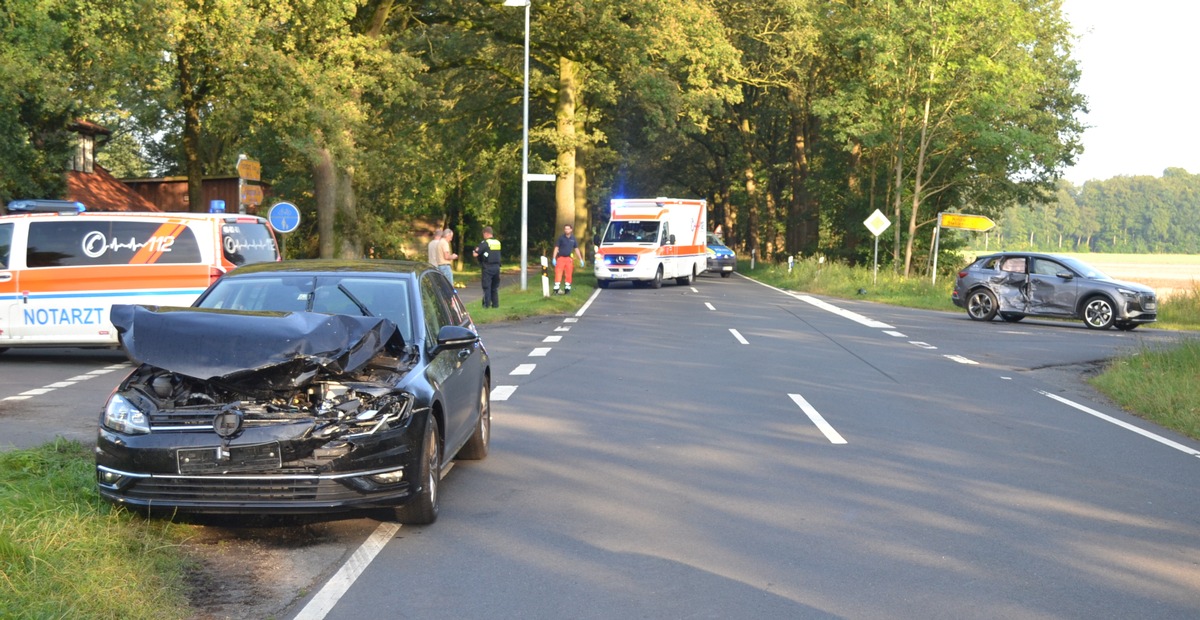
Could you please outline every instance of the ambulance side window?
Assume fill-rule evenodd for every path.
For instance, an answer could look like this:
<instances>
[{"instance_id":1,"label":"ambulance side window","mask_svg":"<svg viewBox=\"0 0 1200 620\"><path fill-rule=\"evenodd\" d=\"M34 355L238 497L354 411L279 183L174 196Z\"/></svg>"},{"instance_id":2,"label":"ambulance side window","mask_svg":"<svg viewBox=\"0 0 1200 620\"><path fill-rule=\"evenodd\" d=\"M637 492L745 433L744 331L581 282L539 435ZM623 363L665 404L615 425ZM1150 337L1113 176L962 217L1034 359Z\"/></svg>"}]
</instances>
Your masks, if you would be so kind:
<instances>
[{"instance_id":1,"label":"ambulance side window","mask_svg":"<svg viewBox=\"0 0 1200 620\"><path fill-rule=\"evenodd\" d=\"M8 269L10 256L13 224L7 223L5 224L0 224L0 269Z\"/></svg>"},{"instance_id":2,"label":"ambulance side window","mask_svg":"<svg viewBox=\"0 0 1200 620\"><path fill-rule=\"evenodd\" d=\"M26 262L27 267L52 267L139 264L185 264L202 262L199 245L192 230L181 223L171 224L152 221L74 220L68 221L30 222Z\"/></svg>"}]
</instances>

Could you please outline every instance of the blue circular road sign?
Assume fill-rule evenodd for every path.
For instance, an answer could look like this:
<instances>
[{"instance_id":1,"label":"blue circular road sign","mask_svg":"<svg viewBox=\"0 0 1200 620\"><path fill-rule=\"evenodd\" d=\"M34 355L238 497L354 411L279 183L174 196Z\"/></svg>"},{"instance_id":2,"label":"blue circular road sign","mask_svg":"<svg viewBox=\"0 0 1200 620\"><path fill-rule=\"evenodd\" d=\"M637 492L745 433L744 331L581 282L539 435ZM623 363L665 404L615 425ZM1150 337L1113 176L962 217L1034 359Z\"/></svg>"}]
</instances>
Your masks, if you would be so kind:
<instances>
[{"instance_id":1,"label":"blue circular road sign","mask_svg":"<svg viewBox=\"0 0 1200 620\"><path fill-rule=\"evenodd\" d=\"M271 226L279 233L288 233L292 232L298 228L301 218L299 210L294 204L287 202L279 202L270 208L268 214L268 220Z\"/></svg>"}]
</instances>

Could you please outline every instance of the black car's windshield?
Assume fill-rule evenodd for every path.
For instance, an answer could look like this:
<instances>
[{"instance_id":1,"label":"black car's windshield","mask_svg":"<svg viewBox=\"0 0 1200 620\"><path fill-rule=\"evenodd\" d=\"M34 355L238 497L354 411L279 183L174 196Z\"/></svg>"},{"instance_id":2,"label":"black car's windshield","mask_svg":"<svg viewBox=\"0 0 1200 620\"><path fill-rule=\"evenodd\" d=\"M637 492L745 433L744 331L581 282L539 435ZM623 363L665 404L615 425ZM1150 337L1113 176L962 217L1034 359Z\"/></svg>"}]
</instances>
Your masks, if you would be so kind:
<instances>
[{"instance_id":1,"label":"black car's windshield","mask_svg":"<svg viewBox=\"0 0 1200 620\"><path fill-rule=\"evenodd\" d=\"M280 274L267 276L243 277L227 277L219 281L196 305L203 308L261 311L278 311L287 312L302 311L359 316L377 316L387 318L396 324L405 342L412 342L413 331L409 301L409 285L407 280L348 276L342 277L317 277Z\"/></svg>"},{"instance_id":2,"label":"black car's windshield","mask_svg":"<svg viewBox=\"0 0 1200 620\"><path fill-rule=\"evenodd\" d=\"M653 221L613 221L608 224L602 243L657 243L660 222Z\"/></svg>"}]
</instances>

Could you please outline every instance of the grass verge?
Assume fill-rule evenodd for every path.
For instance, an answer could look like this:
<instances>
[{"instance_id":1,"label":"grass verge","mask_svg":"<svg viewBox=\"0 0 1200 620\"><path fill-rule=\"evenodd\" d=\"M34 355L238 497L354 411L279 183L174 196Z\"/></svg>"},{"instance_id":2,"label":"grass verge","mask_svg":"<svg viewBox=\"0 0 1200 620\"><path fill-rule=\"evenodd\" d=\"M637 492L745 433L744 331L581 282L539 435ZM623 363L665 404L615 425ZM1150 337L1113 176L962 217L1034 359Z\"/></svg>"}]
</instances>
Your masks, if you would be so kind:
<instances>
[{"instance_id":1,"label":"grass verge","mask_svg":"<svg viewBox=\"0 0 1200 620\"><path fill-rule=\"evenodd\" d=\"M187 559L176 545L186 536L186 528L166 521L148 521L101 501L94 489L94 463L90 449L79 443L60 439L34 449L0 452L0 475L5 482L0 488L0 618L141 618L157 620L189 617L183 577Z\"/></svg>"}]
</instances>

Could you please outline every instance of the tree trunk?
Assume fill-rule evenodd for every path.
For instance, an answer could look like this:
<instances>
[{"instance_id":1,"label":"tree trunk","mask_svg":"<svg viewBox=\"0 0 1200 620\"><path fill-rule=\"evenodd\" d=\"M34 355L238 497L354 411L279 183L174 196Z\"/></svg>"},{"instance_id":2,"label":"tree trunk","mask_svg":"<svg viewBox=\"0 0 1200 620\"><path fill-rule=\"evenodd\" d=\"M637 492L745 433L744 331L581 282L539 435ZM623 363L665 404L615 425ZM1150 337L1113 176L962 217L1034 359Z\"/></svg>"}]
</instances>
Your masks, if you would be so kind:
<instances>
[{"instance_id":1,"label":"tree trunk","mask_svg":"<svg viewBox=\"0 0 1200 620\"><path fill-rule=\"evenodd\" d=\"M575 195L574 199L575 211L574 223L576 238L582 254L590 264L591 260L587 250L591 241L590 210L587 201L587 176L585 162L589 149L585 145L577 151L574 184Z\"/></svg>"},{"instance_id":2,"label":"tree trunk","mask_svg":"<svg viewBox=\"0 0 1200 620\"><path fill-rule=\"evenodd\" d=\"M176 56L180 82L179 86L184 118L183 136L184 166L187 179L188 211L196 213L205 213L209 208L204 204L202 188L203 176L203 166L199 156L201 132L201 120L200 116L201 98L198 93L201 88L197 81L203 77L193 74L191 56L185 50Z\"/></svg>"},{"instance_id":3,"label":"tree trunk","mask_svg":"<svg viewBox=\"0 0 1200 620\"><path fill-rule=\"evenodd\" d=\"M321 148L314 154L313 169L314 191L317 213L318 250L320 258L334 258L336 247L334 229L336 210L337 176L331 155L327 149Z\"/></svg>"},{"instance_id":4,"label":"tree trunk","mask_svg":"<svg viewBox=\"0 0 1200 620\"><path fill-rule=\"evenodd\" d=\"M909 215L908 232L905 248L904 269L903 273L906 278L910 273L914 242L921 200L923 173L926 159L928 143L928 129L931 99L926 97L924 106L918 151L918 157L915 169L911 211Z\"/></svg>"},{"instance_id":5,"label":"tree trunk","mask_svg":"<svg viewBox=\"0 0 1200 620\"><path fill-rule=\"evenodd\" d=\"M337 170L337 184L335 230L338 242L337 256L346 259L355 259L364 257L362 237L357 212L356 196L353 183L354 172L353 168Z\"/></svg>"},{"instance_id":6,"label":"tree trunk","mask_svg":"<svg viewBox=\"0 0 1200 620\"><path fill-rule=\"evenodd\" d=\"M575 186L576 160L575 131L576 120L575 115L577 90L578 68L573 60L560 56L559 63L559 87L557 93L556 120L556 130L558 138L558 151L556 165L556 224L553 234L555 238L561 233L564 225L576 225Z\"/></svg>"}]
</instances>

